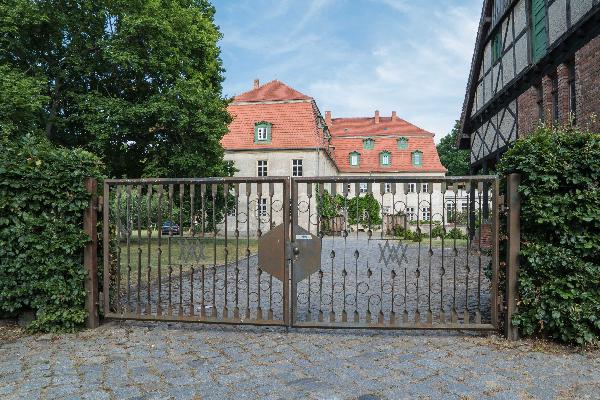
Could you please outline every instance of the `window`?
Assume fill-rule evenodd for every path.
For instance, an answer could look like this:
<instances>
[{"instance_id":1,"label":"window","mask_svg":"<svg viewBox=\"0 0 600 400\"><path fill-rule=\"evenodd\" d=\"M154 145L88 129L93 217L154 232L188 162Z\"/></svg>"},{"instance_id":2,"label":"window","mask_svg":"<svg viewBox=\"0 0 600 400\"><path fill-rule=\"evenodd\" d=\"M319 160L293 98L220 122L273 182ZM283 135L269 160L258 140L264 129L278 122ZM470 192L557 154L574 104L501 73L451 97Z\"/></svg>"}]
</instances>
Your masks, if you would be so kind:
<instances>
[{"instance_id":1,"label":"window","mask_svg":"<svg viewBox=\"0 0 600 400\"><path fill-rule=\"evenodd\" d=\"M268 215L267 208L267 198L259 198L257 204L257 212L258 216L266 216Z\"/></svg>"},{"instance_id":2,"label":"window","mask_svg":"<svg viewBox=\"0 0 600 400\"><path fill-rule=\"evenodd\" d=\"M268 176L268 164L266 160L261 160L257 161L257 175L260 177L264 177Z\"/></svg>"},{"instance_id":3,"label":"window","mask_svg":"<svg viewBox=\"0 0 600 400\"><path fill-rule=\"evenodd\" d=\"M546 29L546 0L531 0L531 8L532 16L531 20L532 24L532 33L531 31L533 45L532 46L532 57L535 64L542 59L546 54L547 50L548 40Z\"/></svg>"},{"instance_id":4,"label":"window","mask_svg":"<svg viewBox=\"0 0 600 400\"><path fill-rule=\"evenodd\" d=\"M575 65L574 61L570 61L567 65L568 69L568 74L569 96L569 104L570 118L573 125L577 123L577 118L576 110L577 112L576 91L576 76Z\"/></svg>"},{"instance_id":5,"label":"window","mask_svg":"<svg viewBox=\"0 0 600 400\"><path fill-rule=\"evenodd\" d=\"M263 122L257 122L255 125L255 142L270 142L271 138L271 123L262 121Z\"/></svg>"},{"instance_id":6,"label":"window","mask_svg":"<svg viewBox=\"0 0 600 400\"><path fill-rule=\"evenodd\" d=\"M494 35L492 39L491 45L492 59L492 64L494 64L501 58L502 54L502 35L501 30L498 30Z\"/></svg>"},{"instance_id":7,"label":"window","mask_svg":"<svg viewBox=\"0 0 600 400\"><path fill-rule=\"evenodd\" d=\"M412 162L413 166L422 166L422 152L417 150L418 151L413 152L412 155Z\"/></svg>"},{"instance_id":8,"label":"window","mask_svg":"<svg viewBox=\"0 0 600 400\"><path fill-rule=\"evenodd\" d=\"M372 138L368 138L363 140L364 149L368 150L372 150L374 147L374 141Z\"/></svg>"},{"instance_id":9,"label":"window","mask_svg":"<svg viewBox=\"0 0 600 400\"><path fill-rule=\"evenodd\" d=\"M425 221L429 221L430 219L430 208L428 207L424 207L426 208L422 208L422 220Z\"/></svg>"},{"instance_id":10,"label":"window","mask_svg":"<svg viewBox=\"0 0 600 400\"><path fill-rule=\"evenodd\" d=\"M391 155L389 152L385 151L380 153L380 164L383 166L387 166L391 165Z\"/></svg>"},{"instance_id":11,"label":"window","mask_svg":"<svg viewBox=\"0 0 600 400\"><path fill-rule=\"evenodd\" d=\"M360 193L367 193L368 189L368 184L366 183L360 183L359 188Z\"/></svg>"},{"instance_id":12,"label":"window","mask_svg":"<svg viewBox=\"0 0 600 400\"><path fill-rule=\"evenodd\" d=\"M350 165L351 166L359 166L360 158L360 154L357 152L352 152L349 157Z\"/></svg>"},{"instance_id":13,"label":"window","mask_svg":"<svg viewBox=\"0 0 600 400\"><path fill-rule=\"evenodd\" d=\"M540 121L544 121L544 117L543 96L543 89L541 84L537 84L535 87L537 94L537 100L538 116Z\"/></svg>"},{"instance_id":14,"label":"window","mask_svg":"<svg viewBox=\"0 0 600 400\"><path fill-rule=\"evenodd\" d=\"M416 191L416 183L410 183L406 184L408 185L408 193L415 193Z\"/></svg>"},{"instance_id":15,"label":"window","mask_svg":"<svg viewBox=\"0 0 600 400\"><path fill-rule=\"evenodd\" d=\"M461 209L463 213L466 213L468 210L468 202L463 202L461 206Z\"/></svg>"},{"instance_id":16,"label":"window","mask_svg":"<svg viewBox=\"0 0 600 400\"><path fill-rule=\"evenodd\" d=\"M299 177L303 176L303 160L299 159L295 159L297 160L292 160L292 175L295 177Z\"/></svg>"},{"instance_id":17,"label":"window","mask_svg":"<svg viewBox=\"0 0 600 400\"><path fill-rule=\"evenodd\" d=\"M552 98L552 114L553 122L557 123L559 120L559 107L558 84L558 78L556 74L550 77L551 80L552 90L551 94Z\"/></svg>"},{"instance_id":18,"label":"window","mask_svg":"<svg viewBox=\"0 0 600 400\"><path fill-rule=\"evenodd\" d=\"M385 183L384 188L384 193L391 193L392 185L391 183Z\"/></svg>"},{"instance_id":19,"label":"window","mask_svg":"<svg viewBox=\"0 0 600 400\"><path fill-rule=\"evenodd\" d=\"M397 140L398 149L401 150L406 150L408 147L408 140L406 137L402 137Z\"/></svg>"},{"instance_id":20,"label":"window","mask_svg":"<svg viewBox=\"0 0 600 400\"><path fill-rule=\"evenodd\" d=\"M446 217L448 222L454 222L454 206L453 202L447 202L446 205Z\"/></svg>"},{"instance_id":21,"label":"window","mask_svg":"<svg viewBox=\"0 0 600 400\"><path fill-rule=\"evenodd\" d=\"M390 213L390 206L384 206L383 205L382 210L383 215L389 215Z\"/></svg>"},{"instance_id":22,"label":"window","mask_svg":"<svg viewBox=\"0 0 600 400\"><path fill-rule=\"evenodd\" d=\"M234 207L229 209L228 210L227 215L230 217L236 217L236 208Z\"/></svg>"},{"instance_id":23,"label":"window","mask_svg":"<svg viewBox=\"0 0 600 400\"><path fill-rule=\"evenodd\" d=\"M413 221L416 219L415 208L413 207L407 207L406 210L406 214L409 220L409 221Z\"/></svg>"},{"instance_id":24,"label":"window","mask_svg":"<svg viewBox=\"0 0 600 400\"><path fill-rule=\"evenodd\" d=\"M429 183L422 183L421 188L421 192L423 193L427 193L429 189Z\"/></svg>"},{"instance_id":25,"label":"window","mask_svg":"<svg viewBox=\"0 0 600 400\"><path fill-rule=\"evenodd\" d=\"M347 190L348 194L351 193L352 189L352 184L348 183L347 186Z\"/></svg>"}]
</instances>

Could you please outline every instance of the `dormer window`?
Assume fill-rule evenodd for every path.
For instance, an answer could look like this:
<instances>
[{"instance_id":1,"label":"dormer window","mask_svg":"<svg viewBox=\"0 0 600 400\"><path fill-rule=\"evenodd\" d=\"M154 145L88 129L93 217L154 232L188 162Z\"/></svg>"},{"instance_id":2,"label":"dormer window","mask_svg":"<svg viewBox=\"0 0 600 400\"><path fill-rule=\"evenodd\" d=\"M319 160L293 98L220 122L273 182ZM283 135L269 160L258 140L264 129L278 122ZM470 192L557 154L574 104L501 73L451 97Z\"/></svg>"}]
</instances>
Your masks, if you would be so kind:
<instances>
[{"instance_id":1,"label":"dormer window","mask_svg":"<svg viewBox=\"0 0 600 400\"><path fill-rule=\"evenodd\" d=\"M406 137L402 137L397 140L398 149L401 150L406 150L408 147L408 140Z\"/></svg>"},{"instance_id":2,"label":"dormer window","mask_svg":"<svg viewBox=\"0 0 600 400\"><path fill-rule=\"evenodd\" d=\"M360 153L356 152L353 152L349 154L349 160L350 166L357 167L355 166L359 166L360 160Z\"/></svg>"},{"instance_id":3,"label":"dormer window","mask_svg":"<svg viewBox=\"0 0 600 400\"><path fill-rule=\"evenodd\" d=\"M271 141L271 132L272 124L268 122L262 121L255 124L255 130L254 134L256 143L267 143Z\"/></svg>"},{"instance_id":4,"label":"dormer window","mask_svg":"<svg viewBox=\"0 0 600 400\"><path fill-rule=\"evenodd\" d=\"M412 165L418 167L422 166L422 155L423 153L421 151L417 150L412 153Z\"/></svg>"},{"instance_id":5,"label":"dormer window","mask_svg":"<svg viewBox=\"0 0 600 400\"><path fill-rule=\"evenodd\" d=\"M363 140L364 149L367 150L372 150L374 147L374 139L370 138L367 138Z\"/></svg>"},{"instance_id":6,"label":"dormer window","mask_svg":"<svg viewBox=\"0 0 600 400\"><path fill-rule=\"evenodd\" d=\"M384 151L380 153L380 162L381 166L387 166L391 165L391 153L387 151Z\"/></svg>"}]
</instances>

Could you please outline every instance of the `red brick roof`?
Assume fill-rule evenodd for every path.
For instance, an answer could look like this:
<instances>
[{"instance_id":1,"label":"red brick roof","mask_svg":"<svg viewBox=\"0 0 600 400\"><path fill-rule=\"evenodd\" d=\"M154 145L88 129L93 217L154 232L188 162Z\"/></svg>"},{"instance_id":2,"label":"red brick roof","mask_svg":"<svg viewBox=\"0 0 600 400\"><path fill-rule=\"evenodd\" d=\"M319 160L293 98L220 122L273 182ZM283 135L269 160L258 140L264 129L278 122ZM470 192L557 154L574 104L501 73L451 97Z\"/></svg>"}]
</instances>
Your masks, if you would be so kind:
<instances>
[{"instance_id":1,"label":"red brick roof","mask_svg":"<svg viewBox=\"0 0 600 400\"><path fill-rule=\"evenodd\" d=\"M375 118L338 118L332 119L329 128L332 135L333 157L340 172L353 172L360 173L383 172L447 172L441 163L434 143L433 134L403 120L399 118L381 117L379 123L375 123ZM383 150L391 153L391 166L380 166L380 154ZM360 162L358 167L352 167L349 163L349 154L355 151L360 152ZM412 153L417 150L422 151L422 165L418 167L412 165ZM399 151L397 141L400 137L406 137L408 141L408 149ZM374 139L374 147L370 150L364 149L363 140L370 137Z\"/></svg>"},{"instance_id":2,"label":"red brick roof","mask_svg":"<svg viewBox=\"0 0 600 400\"><path fill-rule=\"evenodd\" d=\"M234 102L250 102L273 101L298 100L311 100L312 98L303 94L296 90L277 80L273 80L250 91L240 94L234 98Z\"/></svg>"},{"instance_id":3,"label":"red brick roof","mask_svg":"<svg viewBox=\"0 0 600 400\"><path fill-rule=\"evenodd\" d=\"M313 99L276 80L235 97L227 109L234 119L229 126L229 132L222 138L221 143L225 150L274 149L293 149L314 148L322 144L322 135L317 126L318 111ZM255 123L263 121L271 123L271 143L255 143L254 138Z\"/></svg>"}]
</instances>

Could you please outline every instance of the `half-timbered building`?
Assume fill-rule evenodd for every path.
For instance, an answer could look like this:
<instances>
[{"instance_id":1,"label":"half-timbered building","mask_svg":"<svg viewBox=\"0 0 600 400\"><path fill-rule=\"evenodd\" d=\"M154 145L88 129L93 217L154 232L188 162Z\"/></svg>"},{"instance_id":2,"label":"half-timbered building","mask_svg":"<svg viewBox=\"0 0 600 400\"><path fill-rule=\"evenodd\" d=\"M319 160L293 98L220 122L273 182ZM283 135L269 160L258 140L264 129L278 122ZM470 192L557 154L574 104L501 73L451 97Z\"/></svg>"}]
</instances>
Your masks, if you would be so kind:
<instances>
[{"instance_id":1,"label":"half-timbered building","mask_svg":"<svg viewBox=\"0 0 600 400\"><path fill-rule=\"evenodd\" d=\"M462 114L462 130L458 140L460 149L471 149L471 169L473 173L486 173L517 138L531 133L540 122L552 124L572 124L600 131L600 17L600 0L485 0L483 7Z\"/></svg>"}]
</instances>

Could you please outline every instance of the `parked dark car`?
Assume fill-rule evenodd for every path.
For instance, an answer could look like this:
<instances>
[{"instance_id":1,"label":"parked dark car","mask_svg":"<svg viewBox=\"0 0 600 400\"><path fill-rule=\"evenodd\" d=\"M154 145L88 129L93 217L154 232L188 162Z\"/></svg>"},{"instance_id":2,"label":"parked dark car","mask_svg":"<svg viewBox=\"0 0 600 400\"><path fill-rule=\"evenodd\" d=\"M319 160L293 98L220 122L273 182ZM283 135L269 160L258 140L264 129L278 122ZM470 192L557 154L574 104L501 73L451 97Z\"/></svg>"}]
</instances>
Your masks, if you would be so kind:
<instances>
[{"instance_id":1,"label":"parked dark car","mask_svg":"<svg viewBox=\"0 0 600 400\"><path fill-rule=\"evenodd\" d=\"M179 235L180 233L180 229L179 225L172 221L164 221L162 225L161 231L162 235L168 235L170 234L175 235Z\"/></svg>"}]
</instances>

